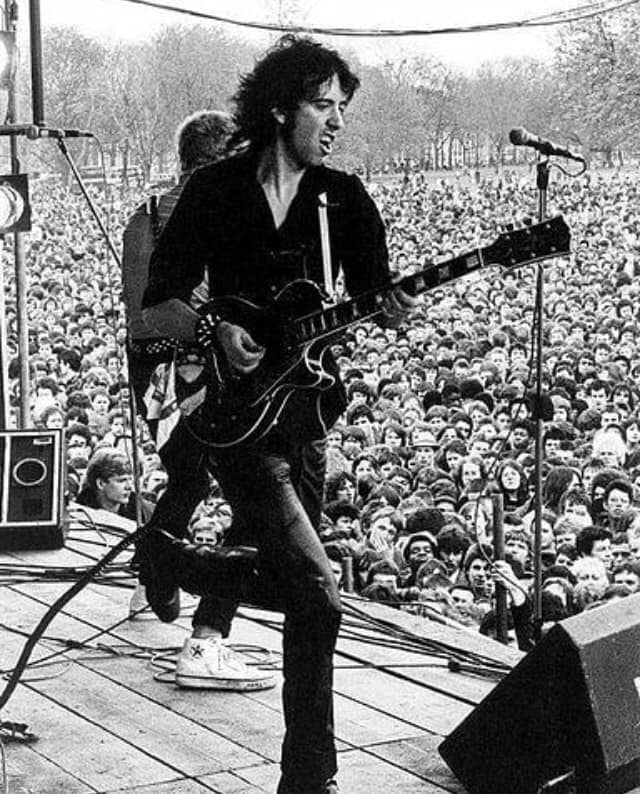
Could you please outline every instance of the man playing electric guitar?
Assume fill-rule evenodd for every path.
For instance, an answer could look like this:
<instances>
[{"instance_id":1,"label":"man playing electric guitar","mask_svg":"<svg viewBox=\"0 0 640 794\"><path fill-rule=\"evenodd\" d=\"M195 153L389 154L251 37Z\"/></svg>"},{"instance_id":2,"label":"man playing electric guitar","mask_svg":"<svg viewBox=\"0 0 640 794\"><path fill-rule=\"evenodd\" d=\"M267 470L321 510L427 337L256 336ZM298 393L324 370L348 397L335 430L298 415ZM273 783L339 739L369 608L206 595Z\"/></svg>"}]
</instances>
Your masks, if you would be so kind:
<instances>
[{"instance_id":1,"label":"man playing electric guitar","mask_svg":"<svg viewBox=\"0 0 640 794\"><path fill-rule=\"evenodd\" d=\"M146 320L166 335L197 343L215 353L232 375L227 389L251 374L268 358L268 349L234 318L198 314L188 306L191 291L208 276L210 297L239 296L264 307L293 280L306 279L321 285L324 281L318 198L326 195L333 280L341 267L351 296L390 281L384 228L377 209L357 178L324 166L345 123L345 112L360 82L338 53L306 38L284 37L241 81L235 100L236 133L231 143L243 152L215 165L198 169L188 182L153 254L144 302ZM333 654L341 617L339 596L332 570L316 531L320 517L324 475L324 443L316 422L306 420L304 407L310 402L304 394L292 396L292 406L266 434L251 443L209 448L220 484L235 516L229 543L258 546L260 571L268 572L270 593L285 612L283 651L285 733L278 794L324 794L337 791L332 696ZM212 581L210 625L214 641L227 636L239 596L230 592L225 599ZM418 302L398 286L387 294L382 310L383 321L397 323ZM335 363L327 362L336 382L322 393L324 419L330 425L342 412L346 403ZM188 458L203 442L194 436L192 445L185 443L182 452ZM171 577L170 566L157 565L156 575ZM162 585L176 588L180 581L164 581ZM159 545L148 543L150 555Z\"/></svg>"}]
</instances>

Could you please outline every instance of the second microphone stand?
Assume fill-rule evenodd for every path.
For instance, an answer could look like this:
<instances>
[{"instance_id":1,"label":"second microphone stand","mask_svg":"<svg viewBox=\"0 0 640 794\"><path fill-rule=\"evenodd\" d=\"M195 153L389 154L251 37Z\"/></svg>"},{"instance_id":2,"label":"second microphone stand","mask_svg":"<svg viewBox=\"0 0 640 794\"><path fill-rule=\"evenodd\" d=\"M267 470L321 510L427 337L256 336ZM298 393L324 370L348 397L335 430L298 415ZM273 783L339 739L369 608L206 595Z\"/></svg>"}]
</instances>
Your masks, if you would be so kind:
<instances>
[{"instance_id":1,"label":"second microphone stand","mask_svg":"<svg viewBox=\"0 0 640 794\"><path fill-rule=\"evenodd\" d=\"M543 265L538 262L536 274L535 309L534 315L535 329L536 385L533 416L535 423L534 513L534 581L533 636L536 644L541 640L543 620L542 611L542 547L543 475L542 471L544 451L544 419L542 405L543 390L542 385L543 368L542 359L544 341L543 284ZM538 160L537 167L538 211L538 221L543 222L547 214L547 197L550 166L548 158Z\"/></svg>"}]
</instances>

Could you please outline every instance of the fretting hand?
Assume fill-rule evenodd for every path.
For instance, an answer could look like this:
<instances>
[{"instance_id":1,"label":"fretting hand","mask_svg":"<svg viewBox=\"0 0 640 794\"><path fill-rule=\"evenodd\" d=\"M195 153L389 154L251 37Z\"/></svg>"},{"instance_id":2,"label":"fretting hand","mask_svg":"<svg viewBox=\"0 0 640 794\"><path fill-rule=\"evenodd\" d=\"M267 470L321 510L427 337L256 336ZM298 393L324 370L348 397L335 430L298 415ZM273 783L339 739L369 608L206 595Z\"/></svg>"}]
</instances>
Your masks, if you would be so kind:
<instances>
[{"instance_id":1,"label":"fretting hand","mask_svg":"<svg viewBox=\"0 0 640 794\"><path fill-rule=\"evenodd\" d=\"M400 286L401 276L395 276L393 282L396 286L386 295L383 305L383 313L386 320L399 322L414 310L418 306L420 301L417 296L413 296L408 293Z\"/></svg>"}]
</instances>

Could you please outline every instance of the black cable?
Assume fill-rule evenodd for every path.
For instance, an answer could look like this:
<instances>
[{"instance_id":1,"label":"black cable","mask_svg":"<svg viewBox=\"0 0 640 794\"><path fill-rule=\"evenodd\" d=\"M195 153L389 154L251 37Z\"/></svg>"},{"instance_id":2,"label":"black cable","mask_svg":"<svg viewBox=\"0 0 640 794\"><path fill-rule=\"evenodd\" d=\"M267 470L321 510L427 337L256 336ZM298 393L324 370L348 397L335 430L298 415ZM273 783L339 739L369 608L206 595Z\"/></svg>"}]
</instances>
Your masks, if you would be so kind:
<instances>
[{"instance_id":1,"label":"black cable","mask_svg":"<svg viewBox=\"0 0 640 794\"><path fill-rule=\"evenodd\" d=\"M136 541L141 539L152 530L153 526L144 526L124 538L112 548L72 586L55 601L40 620L28 639L25 645L4 689L0 694L0 713L8 701L16 687L34 649L44 632L57 613L61 611L66 604L91 582L94 577L100 572L127 547Z\"/></svg>"},{"instance_id":2,"label":"black cable","mask_svg":"<svg viewBox=\"0 0 640 794\"><path fill-rule=\"evenodd\" d=\"M242 20L174 6L149 0L123 0L129 3L214 21L245 28L274 32L307 33L317 35L356 37L401 37L485 32L536 27L547 27L579 21L611 13L636 4L640 0L622 0L608 7L603 3L598 4L605 7L594 10L592 3L576 7L563 12L556 12L528 19L466 26L448 27L432 29L387 29L383 28L367 29L327 27L320 27L305 25L290 25Z\"/></svg>"}]
</instances>

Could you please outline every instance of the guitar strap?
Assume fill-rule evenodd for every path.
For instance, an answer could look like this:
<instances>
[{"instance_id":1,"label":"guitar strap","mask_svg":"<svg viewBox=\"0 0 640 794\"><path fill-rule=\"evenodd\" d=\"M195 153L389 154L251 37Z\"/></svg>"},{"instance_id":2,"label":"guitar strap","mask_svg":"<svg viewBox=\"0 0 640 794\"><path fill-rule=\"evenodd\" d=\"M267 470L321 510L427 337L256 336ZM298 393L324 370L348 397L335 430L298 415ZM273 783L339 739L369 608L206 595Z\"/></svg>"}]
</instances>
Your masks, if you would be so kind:
<instances>
[{"instance_id":1,"label":"guitar strap","mask_svg":"<svg viewBox=\"0 0 640 794\"><path fill-rule=\"evenodd\" d=\"M154 244L157 243L161 232L160 221L158 210L158 198L157 194L153 194L148 199L147 203L148 215L149 213Z\"/></svg>"},{"instance_id":2,"label":"guitar strap","mask_svg":"<svg viewBox=\"0 0 640 794\"><path fill-rule=\"evenodd\" d=\"M318 195L318 210L322 258L324 281L324 287L327 298L332 302L335 302L331 253L330 240L327 209L328 205L327 193L323 192Z\"/></svg>"}]
</instances>

